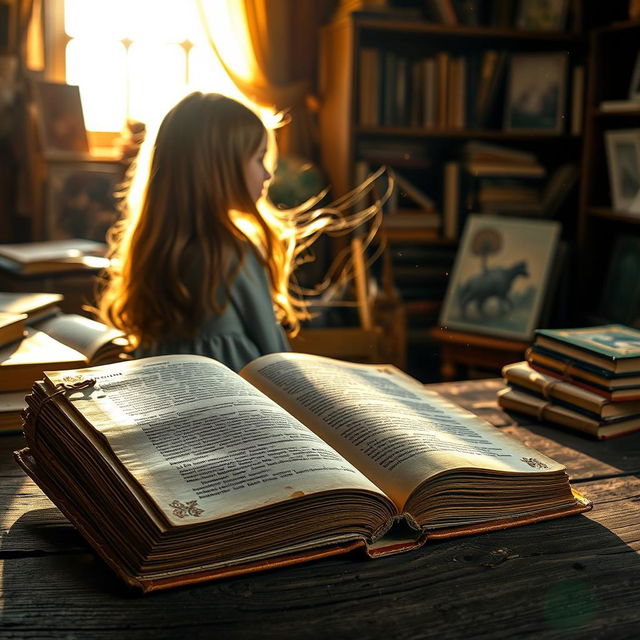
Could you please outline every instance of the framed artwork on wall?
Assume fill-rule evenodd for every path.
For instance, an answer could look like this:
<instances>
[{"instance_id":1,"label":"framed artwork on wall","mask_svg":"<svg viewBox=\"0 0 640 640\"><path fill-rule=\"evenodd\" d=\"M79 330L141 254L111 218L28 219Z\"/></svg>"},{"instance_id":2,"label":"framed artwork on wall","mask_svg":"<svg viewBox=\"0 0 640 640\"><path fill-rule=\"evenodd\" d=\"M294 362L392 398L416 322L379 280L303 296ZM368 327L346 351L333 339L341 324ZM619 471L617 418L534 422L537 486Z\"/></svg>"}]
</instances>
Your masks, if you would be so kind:
<instances>
[{"instance_id":1,"label":"framed artwork on wall","mask_svg":"<svg viewBox=\"0 0 640 640\"><path fill-rule=\"evenodd\" d=\"M510 131L532 131L552 133L561 133L564 129L566 105L567 68L568 62L567 54L562 52L553 52L549 53L529 53L515 54L510 57L507 90L507 100L504 121L504 129Z\"/></svg>"},{"instance_id":2,"label":"framed artwork on wall","mask_svg":"<svg viewBox=\"0 0 640 640\"><path fill-rule=\"evenodd\" d=\"M49 163L46 185L45 210L45 226L46 239L53 240L81 238L105 243L106 232L119 216L117 191L122 177L122 166L117 162L100 162L65 161Z\"/></svg>"},{"instance_id":3,"label":"framed artwork on wall","mask_svg":"<svg viewBox=\"0 0 640 640\"><path fill-rule=\"evenodd\" d=\"M618 211L628 212L636 209L638 199L640 195L640 129L622 129L605 132L605 138L611 198L613 208Z\"/></svg>"},{"instance_id":4,"label":"framed artwork on wall","mask_svg":"<svg viewBox=\"0 0 640 640\"><path fill-rule=\"evenodd\" d=\"M504 217L473 213L467 220L448 285L440 317L440 326L472 333L490 334L515 340L530 340L539 322L549 288L549 282L556 256L561 227L557 221Z\"/></svg>"}]
</instances>

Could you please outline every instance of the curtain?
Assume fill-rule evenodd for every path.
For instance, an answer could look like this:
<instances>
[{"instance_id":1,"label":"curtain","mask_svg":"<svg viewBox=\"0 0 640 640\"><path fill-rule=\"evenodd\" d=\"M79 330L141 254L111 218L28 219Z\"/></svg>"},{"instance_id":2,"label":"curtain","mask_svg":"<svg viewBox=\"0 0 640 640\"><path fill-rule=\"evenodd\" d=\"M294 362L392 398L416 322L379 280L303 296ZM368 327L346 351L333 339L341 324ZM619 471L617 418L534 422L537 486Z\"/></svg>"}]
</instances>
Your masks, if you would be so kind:
<instances>
[{"instance_id":1,"label":"curtain","mask_svg":"<svg viewBox=\"0 0 640 640\"><path fill-rule=\"evenodd\" d=\"M228 12L237 14L239 27L245 29L249 46L246 52L249 74L241 74L233 64L228 53L216 38L207 0L197 0L202 21L212 47L230 76L243 94L258 105L271 107L285 115L285 123L277 132L278 146L281 154L295 154L308 159L315 159L316 151L315 111L317 102L315 95L319 27L327 20L336 4L336 0L225 0Z\"/></svg>"}]
</instances>

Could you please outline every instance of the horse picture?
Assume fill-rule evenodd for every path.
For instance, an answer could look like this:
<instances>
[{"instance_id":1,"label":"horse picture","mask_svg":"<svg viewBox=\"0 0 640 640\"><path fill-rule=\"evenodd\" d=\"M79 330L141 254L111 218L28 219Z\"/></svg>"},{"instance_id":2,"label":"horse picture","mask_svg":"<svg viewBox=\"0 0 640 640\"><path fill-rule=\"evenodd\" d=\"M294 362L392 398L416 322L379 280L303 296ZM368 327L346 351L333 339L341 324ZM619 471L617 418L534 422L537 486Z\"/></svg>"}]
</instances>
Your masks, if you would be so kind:
<instances>
[{"instance_id":1,"label":"horse picture","mask_svg":"<svg viewBox=\"0 0 640 640\"><path fill-rule=\"evenodd\" d=\"M492 334L507 338L526 340L532 339L534 329L538 328L560 232L560 224L554 221L501 217L477 214L469 216L460 243L441 312L440 323L442 327L472 332Z\"/></svg>"}]
</instances>

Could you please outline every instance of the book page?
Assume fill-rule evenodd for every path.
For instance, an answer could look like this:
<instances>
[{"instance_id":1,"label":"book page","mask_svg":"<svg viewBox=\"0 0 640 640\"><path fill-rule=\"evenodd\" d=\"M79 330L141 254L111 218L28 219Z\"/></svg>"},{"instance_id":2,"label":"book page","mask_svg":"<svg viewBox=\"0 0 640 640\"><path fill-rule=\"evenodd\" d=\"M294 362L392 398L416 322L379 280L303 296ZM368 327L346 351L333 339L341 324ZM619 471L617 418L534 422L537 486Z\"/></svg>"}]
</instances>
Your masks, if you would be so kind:
<instances>
[{"instance_id":1,"label":"book page","mask_svg":"<svg viewBox=\"0 0 640 640\"><path fill-rule=\"evenodd\" d=\"M215 519L314 493L340 489L382 494L368 479L316 435L267 397L225 366L211 359L199 356L165 356L149 358L71 372L47 372L47 378L52 384L96 378L95 387L68 395L71 403L106 440L117 458L143 487L172 525L188 524L193 521L175 508L176 503L196 509L199 520ZM388 499L381 499L391 507Z\"/></svg>"},{"instance_id":2,"label":"book page","mask_svg":"<svg viewBox=\"0 0 640 640\"><path fill-rule=\"evenodd\" d=\"M433 392L427 391L416 381L390 365L360 365L304 354L288 353L264 356L249 364L240 373L315 431L337 451L359 468L398 505L403 506L411 492L424 480L441 472L457 468L470 469L486 469L502 473L548 473L561 471L563 466L502 433L491 425ZM526 460L533 458L542 465L532 467Z\"/></svg>"},{"instance_id":3,"label":"book page","mask_svg":"<svg viewBox=\"0 0 640 640\"><path fill-rule=\"evenodd\" d=\"M59 341L80 352L91 362L100 348L113 340L124 337L122 332L90 319L76 314L60 314L38 324L38 329Z\"/></svg>"}]
</instances>

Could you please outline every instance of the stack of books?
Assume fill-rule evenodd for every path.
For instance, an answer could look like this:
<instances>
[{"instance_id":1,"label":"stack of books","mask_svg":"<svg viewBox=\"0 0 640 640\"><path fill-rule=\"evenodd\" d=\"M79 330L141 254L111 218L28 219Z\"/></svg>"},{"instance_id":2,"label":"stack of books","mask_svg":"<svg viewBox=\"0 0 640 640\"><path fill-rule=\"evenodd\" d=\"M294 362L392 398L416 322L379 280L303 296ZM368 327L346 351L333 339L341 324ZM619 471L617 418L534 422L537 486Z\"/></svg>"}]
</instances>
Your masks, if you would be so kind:
<instances>
[{"instance_id":1,"label":"stack of books","mask_svg":"<svg viewBox=\"0 0 640 640\"><path fill-rule=\"evenodd\" d=\"M622 435L640 429L640 331L623 325L610 324L586 328L537 330L533 345L527 350L527 361L506 365L502 372L508 386L498 393L498 403L504 408L535 416L542 420L583 432L600 439Z\"/></svg>"},{"instance_id":2,"label":"stack of books","mask_svg":"<svg viewBox=\"0 0 640 640\"><path fill-rule=\"evenodd\" d=\"M25 397L34 381L42 377L43 372L115 362L123 358L128 342L122 333L103 324L79 315L62 313L57 303L63 298L58 294L30 293L0 293L0 435L19 431L19 416L26 406ZM13 313L18 308L21 313Z\"/></svg>"}]
</instances>

